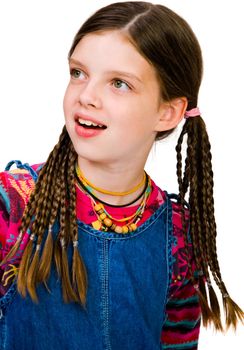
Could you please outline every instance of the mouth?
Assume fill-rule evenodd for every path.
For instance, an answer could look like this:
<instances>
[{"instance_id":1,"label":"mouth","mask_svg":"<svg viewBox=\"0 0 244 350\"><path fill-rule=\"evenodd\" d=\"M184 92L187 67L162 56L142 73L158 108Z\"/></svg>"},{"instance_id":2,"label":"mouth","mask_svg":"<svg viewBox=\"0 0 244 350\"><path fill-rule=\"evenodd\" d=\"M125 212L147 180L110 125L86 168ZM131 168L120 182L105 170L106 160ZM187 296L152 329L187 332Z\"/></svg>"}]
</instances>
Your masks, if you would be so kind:
<instances>
[{"instance_id":1,"label":"mouth","mask_svg":"<svg viewBox=\"0 0 244 350\"><path fill-rule=\"evenodd\" d=\"M78 125L84 127L86 129L102 130L107 129L107 126L103 124L98 124L93 122L89 120L84 119L80 117L76 117L75 120Z\"/></svg>"}]
</instances>

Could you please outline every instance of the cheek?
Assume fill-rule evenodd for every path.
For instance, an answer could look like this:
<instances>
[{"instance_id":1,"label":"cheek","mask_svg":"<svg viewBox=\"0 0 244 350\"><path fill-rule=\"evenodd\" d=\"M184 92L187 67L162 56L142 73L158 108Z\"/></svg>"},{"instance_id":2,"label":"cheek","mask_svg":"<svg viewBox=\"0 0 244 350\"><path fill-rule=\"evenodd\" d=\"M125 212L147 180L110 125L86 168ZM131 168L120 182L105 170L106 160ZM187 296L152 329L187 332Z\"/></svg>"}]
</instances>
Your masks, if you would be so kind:
<instances>
[{"instance_id":1,"label":"cheek","mask_svg":"<svg viewBox=\"0 0 244 350\"><path fill-rule=\"evenodd\" d=\"M141 100L129 111L128 111L130 118L129 118L131 122L131 127L134 129L143 130L148 127L151 123L152 121L152 117L154 113L154 109L152 107L149 102L147 104L145 100Z\"/></svg>"},{"instance_id":2,"label":"cheek","mask_svg":"<svg viewBox=\"0 0 244 350\"><path fill-rule=\"evenodd\" d=\"M65 92L63 100L63 109L65 114L69 112L70 107L72 106L72 94L70 90L70 87L68 86Z\"/></svg>"}]
</instances>

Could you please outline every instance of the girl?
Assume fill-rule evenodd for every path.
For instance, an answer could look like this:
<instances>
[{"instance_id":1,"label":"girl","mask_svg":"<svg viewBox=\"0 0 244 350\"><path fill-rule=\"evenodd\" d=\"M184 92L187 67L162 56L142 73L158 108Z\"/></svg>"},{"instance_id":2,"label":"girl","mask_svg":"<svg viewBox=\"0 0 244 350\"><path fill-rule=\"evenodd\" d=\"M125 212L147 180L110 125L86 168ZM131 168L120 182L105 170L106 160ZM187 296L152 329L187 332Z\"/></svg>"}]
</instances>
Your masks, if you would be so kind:
<instances>
[{"instance_id":1,"label":"girl","mask_svg":"<svg viewBox=\"0 0 244 350\"><path fill-rule=\"evenodd\" d=\"M65 125L58 142L45 163L30 166L19 161L11 161L1 175L1 230L0 343L3 349L113 349L197 349L200 321L205 325L213 324L217 330L223 330L218 299L212 286L213 279L222 295L227 327L236 326L238 319L243 321L243 312L230 297L221 276L216 251L216 228L214 214L213 185L210 146L204 122L197 106L198 95L202 74L202 57L198 41L188 24L179 16L164 6L135 1L111 4L94 13L82 26L75 37L69 53L70 79L64 98ZM143 169L154 141L168 136L184 117L185 122L177 144L177 173L180 195L171 195L159 188ZM183 165L181 148L185 137L187 141L186 158ZM18 170L9 170L14 162ZM31 337L24 335L27 328Z\"/></svg>"}]
</instances>

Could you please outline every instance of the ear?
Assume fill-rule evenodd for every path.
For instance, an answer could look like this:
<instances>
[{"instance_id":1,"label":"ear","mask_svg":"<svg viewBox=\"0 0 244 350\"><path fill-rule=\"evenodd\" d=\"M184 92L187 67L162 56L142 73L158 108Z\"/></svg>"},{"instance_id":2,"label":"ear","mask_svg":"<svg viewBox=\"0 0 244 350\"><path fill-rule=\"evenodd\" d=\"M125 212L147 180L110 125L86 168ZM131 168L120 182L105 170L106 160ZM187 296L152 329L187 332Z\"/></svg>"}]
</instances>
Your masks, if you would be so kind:
<instances>
[{"instance_id":1,"label":"ear","mask_svg":"<svg viewBox=\"0 0 244 350\"><path fill-rule=\"evenodd\" d=\"M172 129L176 127L180 122L183 118L188 104L187 98L185 97L180 97L178 98L172 99L171 101L167 102L162 102L159 108L159 118L156 126L155 131L164 131Z\"/></svg>"}]
</instances>

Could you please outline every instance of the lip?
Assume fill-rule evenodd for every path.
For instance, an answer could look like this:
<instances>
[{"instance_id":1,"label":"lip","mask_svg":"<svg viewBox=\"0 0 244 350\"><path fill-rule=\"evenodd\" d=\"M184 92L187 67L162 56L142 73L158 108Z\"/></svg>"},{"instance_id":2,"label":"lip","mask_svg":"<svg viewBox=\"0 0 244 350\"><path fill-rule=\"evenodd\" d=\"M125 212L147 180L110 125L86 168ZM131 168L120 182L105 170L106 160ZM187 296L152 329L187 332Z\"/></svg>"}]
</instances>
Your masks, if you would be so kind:
<instances>
[{"instance_id":1,"label":"lip","mask_svg":"<svg viewBox=\"0 0 244 350\"><path fill-rule=\"evenodd\" d=\"M87 129L82 126L80 126L76 121L75 126L75 130L76 134L80 137L87 138L91 138L97 136L103 132L104 132L104 129Z\"/></svg>"},{"instance_id":2,"label":"lip","mask_svg":"<svg viewBox=\"0 0 244 350\"><path fill-rule=\"evenodd\" d=\"M90 121L96 124L103 125L107 127L107 125L106 125L102 122L97 120L94 118L84 114L80 113L76 113L75 116L75 121L77 122L79 118Z\"/></svg>"}]
</instances>

